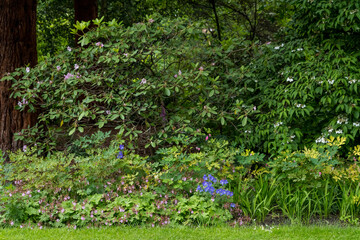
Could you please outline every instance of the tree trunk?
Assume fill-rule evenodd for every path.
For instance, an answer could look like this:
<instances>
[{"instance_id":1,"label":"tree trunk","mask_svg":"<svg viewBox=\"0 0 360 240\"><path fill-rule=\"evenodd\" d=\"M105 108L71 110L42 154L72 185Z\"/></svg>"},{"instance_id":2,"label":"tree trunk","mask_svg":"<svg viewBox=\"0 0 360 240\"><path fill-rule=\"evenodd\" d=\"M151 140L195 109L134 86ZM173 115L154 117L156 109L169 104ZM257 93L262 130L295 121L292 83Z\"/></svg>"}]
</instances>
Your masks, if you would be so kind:
<instances>
[{"instance_id":1,"label":"tree trunk","mask_svg":"<svg viewBox=\"0 0 360 240\"><path fill-rule=\"evenodd\" d=\"M75 22L80 21L78 22L84 21L88 21L93 20L97 18L98 10L98 5L97 0L74 0L75 18ZM82 33L78 33L75 38L76 42L77 45L78 43L79 37L80 37ZM90 26L90 28L94 28L93 22Z\"/></svg>"},{"instance_id":2,"label":"tree trunk","mask_svg":"<svg viewBox=\"0 0 360 240\"><path fill-rule=\"evenodd\" d=\"M32 67L37 64L36 35L36 10L37 0L0 0L0 78L18 67L22 67L28 64ZM32 113L22 112L15 110L17 100L10 98L10 93L11 81L2 82L0 84L0 149L4 151L9 150L15 150L22 147L22 143L14 140L14 134L34 124L36 120L36 115Z\"/></svg>"}]
</instances>

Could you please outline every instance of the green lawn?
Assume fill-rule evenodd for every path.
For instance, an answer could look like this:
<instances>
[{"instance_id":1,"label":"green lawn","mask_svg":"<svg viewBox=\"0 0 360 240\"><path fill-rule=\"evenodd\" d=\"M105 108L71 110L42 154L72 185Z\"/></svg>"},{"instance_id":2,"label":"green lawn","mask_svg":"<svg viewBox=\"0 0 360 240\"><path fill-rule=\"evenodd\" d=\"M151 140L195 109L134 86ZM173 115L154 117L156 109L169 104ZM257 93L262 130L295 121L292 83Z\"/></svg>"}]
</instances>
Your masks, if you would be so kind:
<instances>
[{"instance_id":1,"label":"green lawn","mask_svg":"<svg viewBox=\"0 0 360 240\"><path fill-rule=\"evenodd\" d=\"M275 227L270 230L267 228L258 227L253 227L233 228L227 227L197 228L184 227L166 228L142 228L128 227L120 228L120 227L96 229L79 229L75 230L71 229L33 229L4 229L0 230L0 239L62 239L66 240L75 239L97 239L101 240L112 239L110 240L119 239L192 239L197 240L204 239L208 240L213 239L273 239L289 239L294 240L299 239L303 240L310 239L324 239L328 240L335 239L360 239L360 228L356 227L321 226L312 226L308 227L302 226L285 226Z\"/></svg>"}]
</instances>

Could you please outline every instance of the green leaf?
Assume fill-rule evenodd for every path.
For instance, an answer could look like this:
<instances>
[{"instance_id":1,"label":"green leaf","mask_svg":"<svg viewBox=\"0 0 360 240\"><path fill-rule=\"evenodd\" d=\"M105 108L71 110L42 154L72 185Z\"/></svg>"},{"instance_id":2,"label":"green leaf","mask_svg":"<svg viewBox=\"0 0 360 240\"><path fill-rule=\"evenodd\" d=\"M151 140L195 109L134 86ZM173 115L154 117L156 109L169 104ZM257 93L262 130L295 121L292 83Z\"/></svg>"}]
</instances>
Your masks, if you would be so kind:
<instances>
[{"instance_id":1,"label":"green leaf","mask_svg":"<svg viewBox=\"0 0 360 240\"><path fill-rule=\"evenodd\" d=\"M84 117L85 113L84 110L80 115L78 119L79 121Z\"/></svg>"},{"instance_id":2,"label":"green leaf","mask_svg":"<svg viewBox=\"0 0 360 240\"><path fill-rule=\"evenodd\" d=\"M169 89L167 88L165 88L165 95L170 96L171 94Z\"/></svg>"},{"instance_id":3,"label":"green leaf","mask_svg":"<svg viewBox=\"0 0 360 240\"><path fill-rule=\"evenodd\" d=\"M224 125L225 125L225 121L224 117L221 117L220 121L221 119L221 124Z\"/></svg>"},{"instance_id":4,"label":"green leaf","mask_svg":"<svg viewBox=\"0 0 360 240\"><path fill-rule=\"evenodd\" d=\"M69 135L75 134L74 133L76 130L76 128L74 128L70 130Z\"/></svg>"},{"instance_id":5,"label":"green leaf","mask_svg":"<svg viewBox=\"0 0 360 240\"><path fill-rule=\"evenodd\" d=\"M246 126L247 122L247 119L249 118L245 117L244 117L242 121L242 126Z\"/></svg>"},{"instance_id":6,"label":"green leaf","mask_svg":"<svg viewBox=\"0 0 360 240\"><path fill-rule=\"evenodd\" d=\"M212 97L214 94L214 90L211 90L210 95L209 93L209 97Z\"/></svg>"}]
</instances>

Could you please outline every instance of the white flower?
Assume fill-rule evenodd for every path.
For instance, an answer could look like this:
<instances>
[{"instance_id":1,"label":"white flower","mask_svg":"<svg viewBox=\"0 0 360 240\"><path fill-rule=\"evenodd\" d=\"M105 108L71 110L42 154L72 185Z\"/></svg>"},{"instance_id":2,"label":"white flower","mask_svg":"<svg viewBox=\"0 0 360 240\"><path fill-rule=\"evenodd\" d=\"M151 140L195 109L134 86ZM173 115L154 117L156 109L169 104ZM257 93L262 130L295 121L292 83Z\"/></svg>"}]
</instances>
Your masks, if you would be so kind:
<instances>
[{"instance_id":1,"label":"white flower","mask_svg":"<svg viewBox=\"0 0 360 240\"><path fill-rule=\"evenodd\" d=\"M251 133L251 130L246 130L243 132L247 133Z\"/></svg>"},{"instance_id":2,"label":"white flower","mask_svg":"<svg viewBox=\"0 0 360 240\"><path fill-rule=\"evenodd\" d=\"M344 124L342 123L347 124L348 122L348 118L340 118L337 120L337 124Z\"/></svg>"},{"instance_id":3,"label":"white flower","mask_svg":"<svg viewBox=\"0 0 360 240\"><path fill-rule=\"evenodd\" d=\"M334 82L334 80L328 80L328 83L332 85Z\"/></svg>"},{"instance_id":4,"label":"white flower","mask_svg":"<svg viewBox=\"0 0 360 240\"><path fill-rule=\"evenodd\" d=\"M333 131L333 129L331 128L327 131L330 133L334 132Z\"/></svg>"},{"instance_id":5,"label":"white flower","mask_svg":"<svg viewBox=\"0 0 360 240\"><path fill-rule=\"evenodd\" d=\"M68 46L67 49L70 53L72 50L70 46Z\"/></svg>"},{"instance_id":6,"label":"white flower","mask_svg":"<svg viewBox=\"0 0 360 240\"><path fill-rule=\"evenodd\" d=\"M340 129L338 130L336 130L336 134L342 134L344 132Z\"/></svg>"},{"instance_id":7,"label":"white flower","mask_svg":"<svg viewBox=\"0 0 360 240\"><path fill-rule=\"evenodd\" d=\"M289 82L293 82L295 80L292 78L288 77L286 81Z\"/></svg>"},{"instance_id":8,"label":"white flower","mask_svg":"<svg viewBox=\"0 0 360 240\"><path fill-rule=\"evenodd\" d=\"M75 63L74 68L76 71L79 67L79 65L77 64L76 65Z\"/></svg>"},{"instance_id":9,"label":"white flower","mask_svg":"<svg viewBox=\"0 0 360 240\"><path fill-rule=\"evenodd\" d=\"M282 42L281 47L284 47L284 43L283 44Z\"/></svg>"},{"instance_id":10,"label":"white flower","mask_svg":"<svg viewBox=\"0 0 360 240\"><path fill-rule=\"evenodd\" d=\"M280 46L277 46L273 48L276 50L280 49Z\"/></svg>"},{"instance_id":11,"label":"white flower","mask_svg":"<svg viewBox=\"0 0 360 240\"><path fill-rule=\"evenodd\" d=\"M357 83L356 82L356 80L354 79L349 81L348 80L349 84Z\"/></svg>"},{"instance_id":12,"label":"white flower","mask_svg":"<svg viewBox=\"0 0 360 240\"><path fill-rule=\"evenodd\" d=\"M274 124L274 126L275 128L283 124L283 122L278 122Z\"/></svg>"},{"instance_id":13,"label":"white flower","mask_svg":"<svg viewBox=\"0 0 360 240\"><path fill-rule=\"evenodd\" d=\"M28 67L26 67L26 72L29 73L30 72L30 68Z\"/></svg>"},{"instance_id":14,"label":"white flower","mask_svg":"<svg viewBox=\"0 0 360 240\"><path fill-rule=\"evenodd\" d=\"M297 51L303 51L303 48L298 48Z\"/></svg>"},{"instance_id":15,"label":"white flower","mask_svg":"<svg viewBox=\"0 0 360 240\"><path fill-rule=\"evenodd\" d=\"M328 142L324 137L320 137L314 141L317 143L324 143L324 144Z\"/></svg>"},{"instance_id":16,"label":"white flower","mask_svg":"<svg viewBox=\"0 0 360 240\"><path fill-rule=\"evenodd\" d=\"M355 127L359 127L360 125L360 123L358 122L354 122L353 125Z\"/></svg>"}]
</instances>

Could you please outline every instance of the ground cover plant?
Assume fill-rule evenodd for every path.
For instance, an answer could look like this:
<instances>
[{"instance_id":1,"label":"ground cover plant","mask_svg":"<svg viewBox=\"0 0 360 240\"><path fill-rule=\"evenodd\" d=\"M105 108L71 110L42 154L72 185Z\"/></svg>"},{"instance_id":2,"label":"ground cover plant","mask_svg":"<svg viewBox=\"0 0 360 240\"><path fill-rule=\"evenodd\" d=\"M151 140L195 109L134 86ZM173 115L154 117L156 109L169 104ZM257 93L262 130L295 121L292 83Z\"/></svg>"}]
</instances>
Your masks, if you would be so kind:
<instances>
[{"instance_id":1,"label":"ground cover plant","mask_svg":"<svg viewBox=\"0 0 360 240\"><path fill-rule=\"evenodd\" d=\"M73 32L84 32L77 47L67 47L54 56L45 57L37 66L19 68L2 79L12 82L12 97L17 99L16 111L32 111L38 116L36 125L16 133L16 139L24 145L16 152L1 152L0 225L7 228L90 228L122 226L172 227L180 225L195 226L217 226L223 224L234 226L247 226L256 223L277 223L310 224L317 220L359 225L360 209L359 123L358 70L359 47L353 42L358 34L360 17L357 3L345 4L343 0L330 5L325 1L305 1L295 0L290 3L298 10L286 26L287 33L270 43L240 35L220 38L205 20L192 21L188 16L172 18L156 14L149 16L142 22L127 26L116 20L105 22L101 19L76 24ZM318 12L323 12L329 20L329 25L322 25L323 15ZM89 25L97 26L89 31Z\"/></svg>"}]
</instances>

